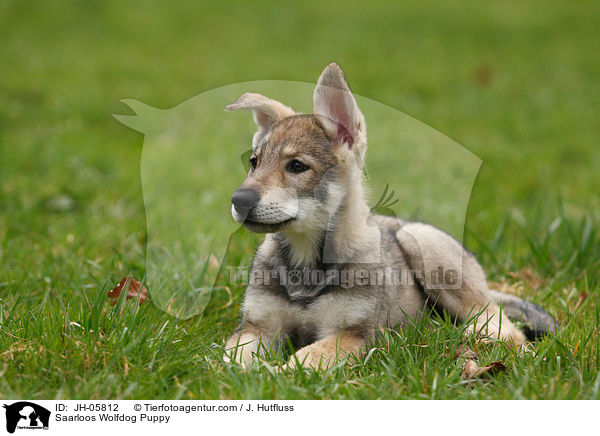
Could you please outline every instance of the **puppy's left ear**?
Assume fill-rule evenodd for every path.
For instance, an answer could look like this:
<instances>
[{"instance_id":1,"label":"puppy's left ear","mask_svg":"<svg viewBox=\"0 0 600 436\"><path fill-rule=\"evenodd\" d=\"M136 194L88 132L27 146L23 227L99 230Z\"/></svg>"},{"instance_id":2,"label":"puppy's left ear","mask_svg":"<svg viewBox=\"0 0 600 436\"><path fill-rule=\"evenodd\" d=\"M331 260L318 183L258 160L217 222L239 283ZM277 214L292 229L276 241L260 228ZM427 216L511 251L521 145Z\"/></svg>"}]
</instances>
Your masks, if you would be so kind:
<instances>
[{"instance_id":1,"label":"puppy's left ear","mask_svg":"<svg viewBox=\"0 0 600 436\"><path fill-rule=\"evenodd\" d=\"M284 118L291 116L295 114L294 110L277 101L256 93L245 93L236 101L226 106L225 109L229 111L244 110L253 110L254 120L258 126L258 130L255 134L253 140L252 148L255 149L260 141L268 132L275 123Z\"/></svg>"},{"instance_id":2,"label":"puppy's left ear","mask_svg":"<svg viewBox=\"0 0 600 436\"><path fill-rule=\"evenodd\" d=\"M313 112L330 139L335 143L347 143L350 148L356 146L362 149L366 144L366 127L363 115L360 110L345 78L343 71L337 63L331 63L325 68L320 77L313 96Z\"/></svg>"}]
</instances>

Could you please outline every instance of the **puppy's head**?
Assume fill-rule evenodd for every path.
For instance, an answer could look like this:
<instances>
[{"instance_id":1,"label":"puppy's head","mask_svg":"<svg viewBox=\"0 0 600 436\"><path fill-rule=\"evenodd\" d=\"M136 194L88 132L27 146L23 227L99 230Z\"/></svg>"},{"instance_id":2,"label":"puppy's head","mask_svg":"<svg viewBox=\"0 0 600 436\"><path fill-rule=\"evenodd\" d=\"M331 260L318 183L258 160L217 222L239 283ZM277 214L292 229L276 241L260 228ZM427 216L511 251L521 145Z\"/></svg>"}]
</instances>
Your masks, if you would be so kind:
<instances>
[{"instance_id":1,"label":"puppy's head","mask_svg":"<svg viewBox=\"0 0 600 436\"><path fill-rule=\"evenodd\" d=\"M342 71L337 64L330 64L321 74L313 96L313 115L297 114L290 108L281 103L258 94L246 93L235 102L227 106L227 110L252 110L258 129L253 138L249 172L245 180L232 197L232 215L236 221L244 224L249 230L257 232L276 232L286 229L299 233L306 233L325 229L330 215L336 212L353 183L360 183L364 153L366 149L366 128L364 118L357 105Z\"/></svg>"}]
</instances>

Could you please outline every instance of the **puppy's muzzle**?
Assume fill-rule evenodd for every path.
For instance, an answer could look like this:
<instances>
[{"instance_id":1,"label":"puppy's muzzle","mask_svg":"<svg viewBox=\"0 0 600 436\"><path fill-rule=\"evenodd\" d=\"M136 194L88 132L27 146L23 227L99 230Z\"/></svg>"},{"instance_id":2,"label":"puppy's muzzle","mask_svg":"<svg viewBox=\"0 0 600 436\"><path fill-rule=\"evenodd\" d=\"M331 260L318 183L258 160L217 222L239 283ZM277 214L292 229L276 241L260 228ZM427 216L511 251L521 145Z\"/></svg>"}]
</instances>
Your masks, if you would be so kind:
<instances>
[{"instance_id":1,"label":"puppy's muzzle","mask_svg":"<svg viewBox=\"0 0 600 436\"><path fill-rule=\"evenodd\" d=\"M259 193L252 189L240 188L232 195L231 201L238 215L244 219L248 216L249 211L259 203L260 199Z\"/></svg>"}]
</instances>

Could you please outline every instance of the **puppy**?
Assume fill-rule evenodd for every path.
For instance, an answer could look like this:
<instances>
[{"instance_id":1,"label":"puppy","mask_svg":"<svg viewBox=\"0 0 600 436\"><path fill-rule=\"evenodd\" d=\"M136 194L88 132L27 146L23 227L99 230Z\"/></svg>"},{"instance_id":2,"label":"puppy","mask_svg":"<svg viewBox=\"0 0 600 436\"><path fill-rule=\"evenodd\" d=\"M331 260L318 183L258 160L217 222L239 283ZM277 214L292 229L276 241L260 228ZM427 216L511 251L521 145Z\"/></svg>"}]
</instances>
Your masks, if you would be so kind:
<instances>
[{"instance_id":1,"label":"puppy","mask_svg":"<svg viewBox=\"0 0 600 436\"><path fill-rule=\"evenodd\" d=\"M542 309L515 297L488 290L484 273L474 256L449 235L429 225L373 214L366 202L363 185L363 171L367 140L365 121L340 67L332 62L321 74L313 96L313 114L300 114L279 102L258 94L245 93L226 110L251 110L258 128L253 138L249 173L231 199L233 218L251 231L267 234L256 254L245 295L240 324L226 344L226 359L248 365L253 355L291 341L296 351L286 366L293 367L299 363L312 368L326 368L338 359L359 355L380 329L396 326L411 318L416 318L432 309L445 311L458 322L468 322L470 331L516 345L524 344L526 338L554 330L554 319ZM510 318L525 322L525 331L516 328Z\"/></svg>"}]
</instances>

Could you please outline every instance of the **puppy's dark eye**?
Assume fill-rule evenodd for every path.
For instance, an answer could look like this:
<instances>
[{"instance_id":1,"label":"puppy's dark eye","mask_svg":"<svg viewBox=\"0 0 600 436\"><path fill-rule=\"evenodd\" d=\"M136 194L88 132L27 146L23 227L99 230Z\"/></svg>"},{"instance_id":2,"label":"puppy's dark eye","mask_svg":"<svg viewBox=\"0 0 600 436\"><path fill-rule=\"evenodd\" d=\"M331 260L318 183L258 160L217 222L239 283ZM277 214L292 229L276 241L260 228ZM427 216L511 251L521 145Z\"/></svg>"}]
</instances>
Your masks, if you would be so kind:
<instances>
[{"instance_id":1,"label":"puppy's dark eye","mask_svg":"<svg viewBox=\"0 0 600 436\"><path fill-rule=\"evenodd\" d=\"M256 169L257 165L257 158L255 157L251 157L249 161L251 169L253 170Z\"/></svg>"},{"instance_id":2,"label":"puppy's dark eye","mask_svg":"<svg viewBox=\"0 0 600 436\"><path fill-rule=\"evenodd\" d=\"M300 173L305 171L309 169L309 167L298 160L294 159L288 163L286 169L291 172L296 173Z\"/></svg>"}]
</instances>

